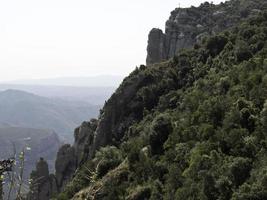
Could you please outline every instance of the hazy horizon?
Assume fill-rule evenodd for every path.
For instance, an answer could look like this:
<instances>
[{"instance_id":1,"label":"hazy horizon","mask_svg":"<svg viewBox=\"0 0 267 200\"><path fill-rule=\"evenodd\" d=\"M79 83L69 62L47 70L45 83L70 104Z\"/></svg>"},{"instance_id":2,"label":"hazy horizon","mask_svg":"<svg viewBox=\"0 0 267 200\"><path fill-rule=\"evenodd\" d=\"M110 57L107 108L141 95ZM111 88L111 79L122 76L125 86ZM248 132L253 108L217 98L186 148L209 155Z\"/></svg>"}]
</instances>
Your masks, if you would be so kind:
<instances>
[{"instance_id":1,"label":"hazy horizon","mask_svg":"<svg viewBox=\"0 0 267 200\"><path fill-rule=\"evenodd\" d=\"M192 5L196 6L206 1L200 0L194 0L189 2L185 0L149 0L145 1L139 0L131 1L115 0L111 2L106 0L94 1L79 0L75 1L67 0L49 0L45 1L27 0L24 1L14 0L8 1L1 1L0 12L1 21L0 22L0 66L1 72L0 77L0 81L8 81L28 79L47 79L63 77L84 77L102 75L116 75L125 76L129 73L137 66L145 63L146 53L147 37L150 30L154 27L164 29L166 18L167 20L171 12L176 6L187 7ZM222 0L215 0L214 3L218 4Z\"/></svg>"},{"instance_id":2,"label":"hazy horizon","mask_svg":"<svg viewBox=\"0 0 267 200\"><path fill-rule=\"evenodd\" d=\"M118 87L119 85L122 81L124 77L125 76L119 75L114 75L102 74L104 75L86 76L68 76L64 77L44 78L39 78L41 79L36 78L22 79L3 81L0 80L0 85L11 85L9 86L16 85L25 85L56 86L67 86L88 87Z\"/></svg>"}]
</instances>

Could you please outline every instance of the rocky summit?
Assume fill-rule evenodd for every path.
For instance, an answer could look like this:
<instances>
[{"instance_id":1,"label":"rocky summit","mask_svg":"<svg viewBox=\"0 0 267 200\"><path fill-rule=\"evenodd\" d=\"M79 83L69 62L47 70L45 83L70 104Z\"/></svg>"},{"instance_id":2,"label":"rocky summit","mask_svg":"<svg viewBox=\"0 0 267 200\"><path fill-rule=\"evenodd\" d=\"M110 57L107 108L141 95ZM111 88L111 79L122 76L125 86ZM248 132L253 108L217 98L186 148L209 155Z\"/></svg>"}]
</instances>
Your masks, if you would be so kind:
<instances>
[{"instance_id":1,"label":"rocky summit","mask_svg":"<svg viewBox=\"0 0 267 200\"><path fill-rule=\"evenodd\" d=\"M178 54L183 49L192 48L196 44L202 41L203 38L213 35L233 26L250 17L259 13L261 9L267 6L265 2L256 0L257 1L227 1L219 5L215 5L207 2L200 5L200 7L178 8L171 12L171 16L166 23L165 32L154 27L150 32L148 37L147 56L146 63L149 65L154 63L158 63L162 61L167 60Z\"/></svg>"}]
</instances>

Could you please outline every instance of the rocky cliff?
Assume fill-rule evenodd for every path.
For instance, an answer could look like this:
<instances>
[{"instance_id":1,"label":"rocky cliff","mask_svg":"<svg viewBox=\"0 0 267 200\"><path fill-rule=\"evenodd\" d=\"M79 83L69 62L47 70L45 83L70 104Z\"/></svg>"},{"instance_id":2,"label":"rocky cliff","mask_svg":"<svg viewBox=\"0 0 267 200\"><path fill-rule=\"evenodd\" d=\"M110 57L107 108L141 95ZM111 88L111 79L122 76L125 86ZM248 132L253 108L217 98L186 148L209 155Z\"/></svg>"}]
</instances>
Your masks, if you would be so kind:
<instances>
[{"instance_id":1,"label":"rocky cliff","mask_svg":"<svg viewBox=\"0 0 267 200\"><path fill-rule=\"evenodd\" d=\"M200 7L182 8L177 8L171 12L171 16L166 23L165 32L155 28L150 31L148 38L147 55L147 59L146 61L147 65L167 60L178 54L183 49L187 49L192 47L206 37L213 35L233 26L247 18L259 13L262 8L267 6L267 2L259 1L251 1L235 0L233 1L227 1L218 5L211 4L207 2L200 5Z\"/></svg>"}]
</instances>

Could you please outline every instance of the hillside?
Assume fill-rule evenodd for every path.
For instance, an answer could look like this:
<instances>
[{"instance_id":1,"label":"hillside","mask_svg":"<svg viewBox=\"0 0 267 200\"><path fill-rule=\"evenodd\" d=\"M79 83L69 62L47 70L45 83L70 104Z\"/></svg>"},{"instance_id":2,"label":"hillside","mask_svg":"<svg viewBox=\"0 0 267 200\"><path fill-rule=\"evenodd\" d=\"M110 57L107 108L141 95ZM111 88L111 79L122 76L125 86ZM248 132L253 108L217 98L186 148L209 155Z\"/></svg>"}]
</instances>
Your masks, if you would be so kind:
<instances>
[{"instance_id":1,"label":"hillside","mask_svg":"<svg viewBox=\"0 0 267 200\"><path fill-rule=\"evenodd\" d=\"M204 37L186 50L180 50L171 57L166 59L160 59L153 64L146 66L141 66L130 74L105 104L98 119L85 122L75 130L75 141L73 145L65 145L61 147L57 155L56 172L52 179L56 181L56 186L51 182L52 178L47 177L47 181L52 189L48 190L44 199L54 196L60 200L72 199L77 200L87 199L102 200L118 199L137 200L149 199L153 200L168 199L212 200L216 199L227 200L260 200L267 199L266 146L267 118L267 13L265 0L252 1L248 0L234 0L229 3L216 6L205 3L208 9L219 8L229 4L231 9L225 14L234 17L241 11L235 7L248 4L247 11L254 10L254 1L262 5L246 18L237 20L230 26L208 36ZM44 189L44 184L40 184L37 190L32 187L33 195ZM33 179L38 182L38 169L32 173ZM195 10L202 10L201 6ZM29 199L35 198L29 195Z\"/></svg>"},{"instance_id":2,"label":"hillside","mask_svg":"<svg viewBox=\"0 0 267 200\"><path fill-rule=\"evenodd\" d=\"M96 117L99 111L99 106L94 106L84 102L79 102L67 101L59 99L52 99L39 96L29 93L21 91L15 90L7 90L0 93L0 122L9 124L12 126L29 128L46 129L54 130L60 136L64 137L69 135L79 124L82 120L93 118L91 117Z\"/></svg>"}]
</instances>

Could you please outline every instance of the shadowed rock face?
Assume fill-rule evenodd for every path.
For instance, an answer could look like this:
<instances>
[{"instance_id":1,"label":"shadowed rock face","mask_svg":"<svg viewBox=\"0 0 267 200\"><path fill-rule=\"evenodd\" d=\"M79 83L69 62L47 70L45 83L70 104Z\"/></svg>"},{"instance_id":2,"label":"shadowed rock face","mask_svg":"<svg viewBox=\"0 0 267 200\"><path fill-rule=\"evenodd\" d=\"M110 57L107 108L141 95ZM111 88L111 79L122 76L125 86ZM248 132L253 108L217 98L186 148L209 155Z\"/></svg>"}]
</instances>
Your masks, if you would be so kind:
<instances>
[{"instance_id":1,"label":"shadowed rock face","mask_svg":"<svg viewBox=\"0 0 267 200\"><path fill-rule=\"evenodd\" d=\"M159 29L152 29L148 36L147 57L146 61L147 65L158 63L171 58L183 49L191 48L195 44L201 41L204 37L216 34L228 28L232 27L241 21L257 13L262 8L267 6L267 3L252 1L241 2L240 0L222 3L219 5L209 4L208 2L204 3L199 7L183 8L177 8L171 12L171 17L167 20L165 28L165 33Z\"/></svg>"},{"instance_id":2,"label":"shadowed rock face","mask_svg":"<svg viewBox=\"0 0 267 200\"><path fill-rule=\"evenodd\" d=\"M49 176L49 171L47 162L42 158L40 158L36 165L36 170L33 171L31 175L31 178L35 181L33 181L31 186L30 187L31 191L28 195L27 199L32 200L46 200L50 199L53 195L57 193L56 179L54 175L50 174Z\"/></svg>"},{"instance_id":3,"label":"shadowed rock face","mask_svg":"<svg viewBox=\"0 0 267 200\"><path fill-rule=\"evenodd\" d=\"M59 191L70 181L75 173L76 169L88 159L89 155L89 154L92 150L92 148L94 137L94 133L96 129L98 122L97 120L93 119L89 122L83 122L79 127L75 129L74 135L75 139L73 146L72 146L68 144L62 146L59 150L57 154L56 164L55 162L56 175L57 187Z\"/></svg>"},{"instance_id":4,"label":"shadowed rock face","mask_svg":"<svg viewBox=\"0 0 267 200\"><path fill-rule=\"evenodd\" d=\"M148 53L146 62L149 63L156 63L166 59L166 54L165 39L166 41L165 35L162 31L162 30L154 28L154 29L151 30L149 34L149 40L147 48L147 51Z\"/></svg>"},{"instance_id":5,"label":"shadowed rock face","mask_svg":"<svg viewBox=\"0 0 267 200\"><path fill-rule=\"evenodd\" d=\"M88 158L89 154L92 150L92 146L94 139L94 131L96 130L98 123L98 121L94 119L93 119L89 122L84 122L77 128L76 128L74 133L75 141L73 146L75 150L76 160L77 158L77 163L80 164L84 162Z\"/></svg>"},{"instance_id":6,"label":"shadowed rock face","mask_svg":"<svg viewBox=\"0 0 267 200\"><path fill-rule=\"evenodd\" d=\"M65 185L72 177L77 167L77 164L75 155L75 151L73 147L67 144L65 145L63 145L59 150L57 154L57 158L55 166L56 170L56 177L58 186L60 186L59 189L62 186L66 186Z\"/></svg>"}]
</instances>

